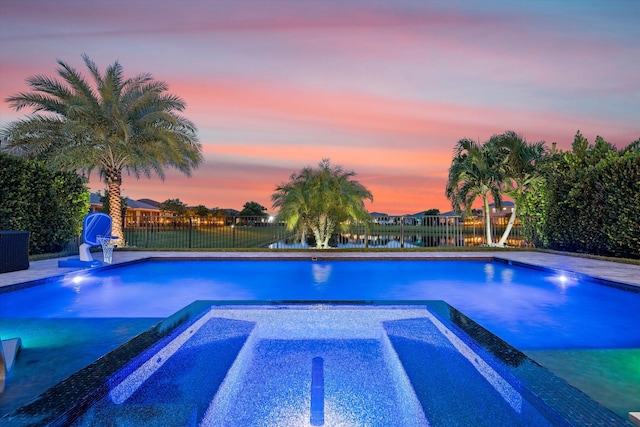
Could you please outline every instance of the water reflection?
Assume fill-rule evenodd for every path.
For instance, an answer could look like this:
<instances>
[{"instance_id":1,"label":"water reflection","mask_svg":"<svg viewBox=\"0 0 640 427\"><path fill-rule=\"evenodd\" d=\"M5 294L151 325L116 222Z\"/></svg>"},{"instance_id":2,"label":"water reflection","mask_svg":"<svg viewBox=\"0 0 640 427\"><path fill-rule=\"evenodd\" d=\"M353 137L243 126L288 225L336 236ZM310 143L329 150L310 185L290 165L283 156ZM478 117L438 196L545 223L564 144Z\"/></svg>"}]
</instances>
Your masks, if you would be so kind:
<instances>
[{"instance_id":1,"label":"water reflection","mask_svg":"<svg viewBox=\"0 0 640 427\"><path fill-rule=\"evenodd\" d=\"M346 247L416 247L436 247L451 246L455 247L470 246L480 246L485 244L485 240L483 236L468 236L460 232L455 232L440 234L432 234L406 232L402 233L359 234L355 233L344 233L334 236L330 243L331 246ZM525 242L523 238L519 237L514 237L506 240L506 245L512 247L522 247ZM494 241L498 241L496 237Z\"/></svg>"},{"instance_id":2,"label":"water reflection","mask_svg":"<svg viewBox=\"0 0 640 427\"><path fill-rule=\"evenodd\" d=\"M512 269L504 269L501 274L502 283L506 284L511 283L514 275L514 270Z\"/></svg>"},{"instance_id":3,"label":"water reflection","mask_svg":"<svg viewBox=\"0 0 640 427\"><path fill-rule=\"evenodd\" d=\"M489 263L488 263L484 265L484 270L486 277L486 281L489 282L493 281L495 274L495 269L493 264Z\"/></svg>"},{"instance_id":4,"label":"water reflection","mask_svg":"<svg viewBox=\"0 0 640 427\"><path fill-rule=\"evenodd\" d=\"M322 284L326 283L329 279L331 274L332 269L332 265L322 265L315 263L312 266L312 273L314 280L315 284Z\"/></svg>"},{"instance_id":5,"label":"water reflection","mask_svg":"<svg viewBox=\"0 0 640 427\"><path fill-rule=\"evenodd\" d=\"M558 274L544 279L551 282L558 287L563 294L567 289L579 285L577 278L562 272Z\"/></svg>"}]
</instances>

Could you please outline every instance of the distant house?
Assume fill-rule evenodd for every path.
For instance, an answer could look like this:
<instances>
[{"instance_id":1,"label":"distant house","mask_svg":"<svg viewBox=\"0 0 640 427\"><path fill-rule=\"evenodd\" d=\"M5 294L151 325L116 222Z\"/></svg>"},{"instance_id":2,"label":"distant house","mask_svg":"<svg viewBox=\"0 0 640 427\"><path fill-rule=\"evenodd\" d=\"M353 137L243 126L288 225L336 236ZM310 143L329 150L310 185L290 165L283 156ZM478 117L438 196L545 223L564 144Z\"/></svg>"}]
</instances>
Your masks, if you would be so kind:
<instances>
[{"instance_id":1,"label":"distant house","mask_svg":"<svg viewBox=\"0 0 640 427\"><path fill-rule=\"evenodd\" d=\"M226 216L235 217L233 216L238 216L240 215L240 211L234 209L227 208L223 209L219 209L224 212Z\"/></svg>"},{"instance_id":2,"label":"distant house","mask_svg":"<svg viewBox=\"0 0 640 427\"><path fill-rule=\"evenodd\" d=\"M100 200L101 196L99 194L95 193L90 193L90 201L89 212L92 213L102 211L103 205L102 201Z\"/></svg>"},{"instance_id":3,"label":"distant house","mask_svg":"<svg viewBox=\"0 0 640 427\"><path fill-rule=\"evenodd\" d=\"M417 213L419 214L408 214L403 216L404 220L404 225L418 225L418 226L422 224L422 217L423 217L422 213Z\"/></svg>"},{"instance_id":4,"label":"distant house","mask_svg":"<svg viewBox=\"0 0 640 427\"><path fill-rule=\"evenodd\" d=\"M157 208L159 208L159 207L161 203L153 200L151 199L138 199L137 202L139 202L149 206L153 206Z\"/></svg>"},{"instance_id":5,"label":"distant house","mask_svg":"<svg viewBox=\"0 0 640 427\"><path fill-rule=\"evenodd\" d=\"M233 209L227 208L223 208L225 209L220 209L220 211L224 212L225 216L224 221L225 225L229 226L241 223L239 218L236 218L240 215L240 211Z\"/></svg>"},{"instance_id":6,"label":"distant house","mask_svg":"<svg viewBox=\"0 0 640 427\"><path fill-rule=\"evenodd\" d=\"M139 200L134 200L126 199L126 218L124 218L124 223L125 227L134 226L139 226L144 225L150 222L157 221L160 215L159 203L149 199L144 199L146 202ZM97 193L90 193L90 212L98 212L103 210L103 203L101 200L101 195Z\"/></svg>"},{"instance_id":7,"label":"distant house","mask_svg":"<svg viewBox=\"0 0 640 427\"><path fill-rule=\"evenodd\" d=\"M438 214L438 217L445 218L459 216L455 211L451 211L447 212Z\"/></svg>"},{"instance_id":8,"label":"distant house","mask_svg":"<svg viewBox=\"0 0 640 427\"><path fill-rule=\"evenodd\" d=\"M159 203L149 199L133 200L127 199L126 203L127 207L125 222L125 227L140 226L156 223L160 220L161 211L158 207Z\"/></svg>"},{"instance_id":9,"label":"distant house","mask_svg":"<svg viewBox=\"0 0 640 427\"><path fill-rule=\"evenodd\" d=\"M490 217L503 217L509 215L513 212L515 206L514 202L510 201L503 201L500 209L497 209L495 203L489 204L489 211Z\"/></svg>"},{"instance_id":10,"label":"distant house","mask_svg":"<svg viewBox=\"0 0 640 427\"><path fill-rule=\"evenodd\" d=\"M503 201L500 209L497 209L495 203L489 204L489 211L490 217L503 217L511 214L515 206L514 202L510 201ZM440 217L452 217L457 215L454 210L437 215ZM483 215L483 209L482 208L478 209L472 209L472 215L482 217ZM464 216L464 210L461 215Z\"/></svg>"},{"instance_id":11,"label":"distant house","mask_svg":"<svg viewBox=\"0 0 640 427\"><path fill-rule=\"evenodd\" d=\"M444 213L438 214L439 223L442 225L445 224L462 224L465 222L464 217L464 213L459 214L454 211L450 211Z\"/></svg>"},{"instance_id":12,"label":"distant house","mask_svg":"<svg viewBox=\"0 0 640 427\"><path fill-rule=\"evenodd\" d=\"M385 213L373 212L369 214L372 217L373 223L383 225L388 225L393 223L393 221L388 214Z\"/></svg>"},{"instance_id":13,"label":"distant house","mask_svg":"<svg viewBox=\"0 0 640 427\"><path fill-rule=\"evenodd\" d=\"M455 211L451 211L439 214L440 222L442 225L446 222L453 223L464 223L466 225L477 225L483 223L483 209L473 209L471 215L467 217L463 211L459 216ZM489 204L489 213L491 218L503 218L510 215L516 205L511 201L503 201L500 209L496 208L495 203Z\"/></svg>"}]
</instances>

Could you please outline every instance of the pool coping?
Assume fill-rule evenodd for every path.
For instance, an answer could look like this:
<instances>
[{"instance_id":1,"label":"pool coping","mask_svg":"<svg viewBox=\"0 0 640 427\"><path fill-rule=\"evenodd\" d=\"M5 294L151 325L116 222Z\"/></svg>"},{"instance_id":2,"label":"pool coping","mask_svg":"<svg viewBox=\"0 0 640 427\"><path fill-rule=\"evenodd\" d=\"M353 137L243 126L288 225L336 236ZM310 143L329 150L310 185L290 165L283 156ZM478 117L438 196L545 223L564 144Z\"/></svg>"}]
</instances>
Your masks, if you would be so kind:
<instances>
[{"instance_id":1,"label":"pool coping","mask_svg":"<svg viewBox=\"0 0 640 427\"><path fill-rule=\"evenodd\" d=\"M455 334L464 340L468 346L495 369L526 399L554 424L567 426L592 425L629 426L628 422L612 411L598 403L545 368L444 301L341 301L337 303L298 301L195 301L49 389L28 404L0 418L14 426L65 426L71 424L107 394L115 385L151 357L169 341L190 327L195 321L209 313L214 307L237 308L254 307L280 309L284 308L317 309L320 305L324 310L347 308L407 308L423 307Z\"/></svg>"},{"instance_id":2,"label":"pool coping","mask_svg":"<svg viewBox=\"0 0 640 427\"><path fill-rule=\"evenodd\" d=\"M135 257L110 264L103 264L95 267L71 269L62 268L63 272L51 276L41 277L21 282L0 283L0 294L43 284L69 277L73 277L86 271L101 271L144 262L157 261L258 261L262 260L297 261L364 261L368 260L389 261L475 261L496 262L539 270L566 274L584 280L592 280L602 285L613 287L640 294L640 280L638 284L610 278L602 274L595 276L565 262L558 265L550 265L525 259L514 259L510 252L499 255L486 252L474 252L471 256L457 253L447 252L437 253L437 256L424 256L429 254L416 252L398 253L389 253L385 252L375 253L346 253L316 252L287 252L285 256L274 256L282 253L246 253L242 252L232 253L222 252L213 254L205 252L186 253L170 252L157 254L150 252L145 252L145 256ZM637 274L636 278L640 279L640 267L603 261L621 266L637 267L637 272L631 269L631 273Z\"/></svg>"},{"instance_id":3,"label":"pool coping","mask_svg":"<svg viewBox=\"0 0 640 427\"><path fill-rule=\"evenodd\" d=\"M495 250L489 251L405 251L351 251L347 252L326 250L250 252L231 252L209 251L186 252L176 251L142 251L116 250L113 254L113 266L135 260L154 258L169 258L192 259L200 258L219 259L314 259L378 259L382 260L401 259L427 260L432 259L458 259L462 260L477 259L492 259L497 258L524 263L530 266L545 267L551 270L558 270L580 274L606 281L628 284L640 288L640 265L629 264L581 257L570 254L555 254L531 250ZM0 289L15 284L62 276L83 269L79 268L58 268L58 258L30 262L30 269L0 274ZM102 254L98 252L93 255L97 258Z\"/></svg>"}]
</instances>

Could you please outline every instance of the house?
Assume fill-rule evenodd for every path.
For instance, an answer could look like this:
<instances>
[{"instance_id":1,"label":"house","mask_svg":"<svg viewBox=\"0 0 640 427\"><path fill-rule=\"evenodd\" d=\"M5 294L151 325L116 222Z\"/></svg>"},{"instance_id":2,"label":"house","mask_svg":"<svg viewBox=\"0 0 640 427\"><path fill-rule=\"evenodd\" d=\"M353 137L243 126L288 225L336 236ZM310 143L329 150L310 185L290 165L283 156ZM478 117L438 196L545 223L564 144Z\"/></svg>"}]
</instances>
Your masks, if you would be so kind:
<instances>
[{"instance_id":1,"label":"house","mask_svg":"<svg viewBox=\"0 0 640 427\"><path fill-rule=\"evenodd\" d=\"M393 218L392 218L387 214L385 213L373 212L369 214L372 217L373 223L383 225L387 225L392 224L394 223Z\"/></svg>"},{"instance_id":2,"label":"house","mask_svg":"<svg viewBox=\"0 0 640 427\"><path fill-rule=\"evenodd\" d=\"M228 208L224 208L226 209L219 209L224 212L226 216L231 217L239 216L240 215L240 211L234 209Z\"/></svg>"},{"instance_id":3,"label":"house","mask_svg":"<svg viewBox=\"0 0 640 427\"><path fill-rule=\"evenodd\" d=\"M151 222L157 222L160 216L161 211L158 207L159 203L149 199L134 200L126 199L126 216L124 219L124 227L141 226ZM103 204L101 200L102 195L95 193L90 193L90 206L89 210L91 213L96 212L101 212L103 208Z\"/></svg>"},{"instance_id":4,"label":"house","mask_svg":"<svg viewBox=\"0 0 640 427\"><path fill-rule=\"evenodd\" d=\"M238 217L240 213L240 211L233 209L229 208L225 208L223 209L219 209L219 211L223 212L225 216L224 220L224 224L228 226L235 225L240 223L240 219L236 217Z\"/></svg>"},{"instance_id":5,"label":"house","mask_svg":"<svg viewBox=\"0 0 640 427\"><path fill-rule=\"evenodd\" d=\"M149 206L153 206L157 208L159 208L159 207L161 203L153 200L151 199L138 199L137 201L144 204Z\"/></svg>"},{"instance_id":6,"label":"house","mask_svg":"<svg viewBox=\"0 0 640 427\"><path fill-rule=\"evenodd\" d=\"M127 207L125 221L125 227L130 227L143 226L150 224L158 223L160 221L161 211L158 207L159 203L149 199L133 200L127 199L126 202Z\"/></svg>"},{"instance_id":7,"label":"house","mask_svg":"<svg viewBox=\"0 0 640 427\"><path fill-rule=\"evenodd\" d=\"M437 215L438 217L439 224L443 225L445 224L456 225L465 223L464 212L460 215L454 211L451 211L443 213Z\"/></svg>"},{"instance_id":8,"label":"house","mask_svg":"<svg viewBox=\"0 0 640 427\"><path fill-rule=\"evenodd\" d=\"M498 217L503 217L509 215L514 211L515 205L513 201L503 201L500 209L497 209L495 203L489 204L489 213L491 218Z\"/></svg>"},{"instance_id":9,"label":"house","mask_svg":"<svg viewBox=\"0 0 640 427\"><path fill-rule=\"evenodd\" d=\"M90 200L89 213L93 213L98 212L102 210L103 204L101 200L100 199L100 195L96 193L90 193Z\"/></svg>"}]
</instances>

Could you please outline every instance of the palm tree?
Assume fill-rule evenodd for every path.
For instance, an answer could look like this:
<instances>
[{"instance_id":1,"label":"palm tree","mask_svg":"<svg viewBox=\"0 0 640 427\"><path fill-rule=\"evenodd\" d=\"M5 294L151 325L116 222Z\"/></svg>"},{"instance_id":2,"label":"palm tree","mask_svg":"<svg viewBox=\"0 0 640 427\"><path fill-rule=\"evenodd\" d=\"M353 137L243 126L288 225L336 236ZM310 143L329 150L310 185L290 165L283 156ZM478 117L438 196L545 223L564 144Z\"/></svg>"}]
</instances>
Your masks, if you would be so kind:
<instances>
[{"instance_id":1,"label":"palm tree","mask_svg":"<svg viewBox=\"0 0 640 427\"><path fill-rule=\"evenodd\" d=\"M544 177L537 172L536 165L546 155L547 151L544 141L529 143L521 136L512 131L507 131L495 140L500 149L506 150L506 156L504 160L503 169L505 176L503 193L511 197L514 201L514 205L506 228L500 240L496 245L503 247L515 222L518 203L522 201L524 196L528 190L537 184L544 181Z\"/></svg>"},{"instance_id":2,"label":"palm tree","mask_svg":"<svg viewBox=\"0 0 640 427\"><path fill-rule=\"evenodd\" d=\"M276 192L272 195L273 209L279 209L277 220L284 222L285 226L288 230L295 230L300 239L300 243L304 245L306 238L306 231L310 229L312 212L309 190L313 175L313 171L311 167L305 167L297 174L292 174L288 182L280 185L275 188Z\"/></svg>"},{"instance_id":3,"label":"palm tree","mask_svg":"<svg viewBox=\"0 0 640 427\"><path fill-rule=\"evenodd\" d=\"M328 159L323 159L318 168L305 167L299 173L291 175L289 182L277 186L272 198L274 209L279 209L278 218L285 223L288 230L296 230L304 241L306 231L310 230L314 235L317 248L328 248L330 238L336 228L346 225L346 221L370 221L370 216L364 207L364 199L374 200L369 190L357 181L350 179L356 174L351 171L346 171L340 166L332 167Z\"/></svg>"},{"instance_id":4,"label":"palm tree","mask_svg":"<svg viewBox=\"0 0 640 427\"><path fill-rule=\"evenodd\" d=\"M504 154L492 140L496 137L492 137L488 142L483 145L466 138L459 140L454 149L454 157L451 164L446 189L446 196L452 203L452 207L459 213L463 208L467 213L471 212L473 204L477 197L481 197L483 202L486 244L492 247L491 229L488 198L491 196L498 209L502 203L501 194L501 187L503 180L503 174L501 164Z\"/></svg>"},{"instance_id":5,"label":"palm tree","mask_svg":"<svg viewBox=\"0 0 640 427\"><path fill-rule=\"evenodd\" d=\"M172 167L189 176L202 160L202 149L196 135L196 125L178 114L185 109L185 103L181 98L167 93L168 85L164 82L155 80L147 73L125 79L122 67L117 61L102 74L88 56L82 55L93 81L93 85L79 72L61 60L57 72L61 80L39 75L28 78L27 82L33 91L20 93L5 99L15 111L31 107L35 113L25 119L10 123L1 132L11 152L15 154L39 158L55 169L80 171L89 174L96 169L108 187L111 215L113 221L112 234L118 237L117 244L124 245L121 210L121 188L123 173L132 174L137 178L143 175L149 177L154 173L164 180L164 168Z\"/></svg>"}]
</instances>

